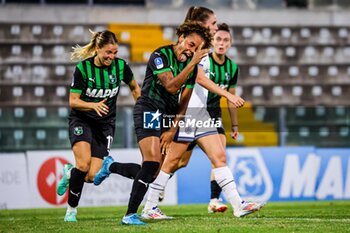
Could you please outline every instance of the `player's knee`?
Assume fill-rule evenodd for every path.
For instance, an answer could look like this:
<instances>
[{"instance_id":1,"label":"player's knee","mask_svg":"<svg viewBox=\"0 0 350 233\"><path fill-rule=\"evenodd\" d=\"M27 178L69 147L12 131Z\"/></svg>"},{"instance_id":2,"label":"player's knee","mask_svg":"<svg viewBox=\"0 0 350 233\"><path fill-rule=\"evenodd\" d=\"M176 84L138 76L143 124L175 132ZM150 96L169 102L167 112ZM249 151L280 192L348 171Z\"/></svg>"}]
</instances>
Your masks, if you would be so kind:
<instances>
[{"instance_id":1,"label":"player's knee","mask_svg":"<svg viewBox=\"0 0 350 233\"><path fill-rule=\"evenodd\" d=\"M76 168L80 170L80 171L87 172L89 170L90 166L90 161L88 160L83 160L79 161L76 161Z\"/></svg>"},{"instance_id":2,"label":"player's knee","mask_svg":"<svg viewBox=\"0 0 350 233\"><path fill-rule=\"evenodd\" d=\"M212 156L212 165L214 165L214 167L219 167L226 166L227 161L226 160L226 156L225 152L222 152L218 153Z\"/></svg>"}]
</instances>

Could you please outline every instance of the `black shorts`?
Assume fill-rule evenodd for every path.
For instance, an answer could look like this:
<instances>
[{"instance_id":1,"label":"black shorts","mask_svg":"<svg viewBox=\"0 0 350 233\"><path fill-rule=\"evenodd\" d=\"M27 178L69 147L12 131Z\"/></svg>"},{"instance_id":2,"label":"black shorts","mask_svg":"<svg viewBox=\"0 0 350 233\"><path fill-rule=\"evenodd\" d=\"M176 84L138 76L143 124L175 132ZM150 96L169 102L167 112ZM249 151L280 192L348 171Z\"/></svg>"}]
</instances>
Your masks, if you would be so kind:
<instances>
[{"instance_id":1,"label":"black shorts","mask_svg":"<svg viewBox=\"0 0 350 233\"><path fill-rule=\"evenodd\" d=\"M135 130L137 141L138 142L144 138L152 136L159 137L165 131L169 128L163 128L162 118L163 114L168 115L163 110L159 109L153 104L145 98L141 97L137 101L134 107L134 114L133 112ZM160 116L152 121L154 114L161 114Z\"/></svg>"},{"instance_id":2,"label":"black shorts","mask_svg":"<svg viewBox=\"0 0 350 233\"><path fill-rule=\"evenodd\" d=\"M87 142L91 144L91 156L103 159L104 157L109 155L109 151L112 144L115 131L115 124L109 123L99 124L95 122L90 122L86 121L72 115L69 119L69 135L72 148L76 142L83 141Z\"/></svg>"}]
</instances>

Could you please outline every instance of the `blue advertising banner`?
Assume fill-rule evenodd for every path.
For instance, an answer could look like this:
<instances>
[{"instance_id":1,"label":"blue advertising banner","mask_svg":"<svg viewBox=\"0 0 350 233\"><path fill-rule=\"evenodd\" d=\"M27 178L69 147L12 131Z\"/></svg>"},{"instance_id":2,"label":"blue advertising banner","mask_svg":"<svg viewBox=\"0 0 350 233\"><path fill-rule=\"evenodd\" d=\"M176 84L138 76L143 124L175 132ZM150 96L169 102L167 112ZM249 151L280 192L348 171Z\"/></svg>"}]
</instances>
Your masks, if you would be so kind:
<instances>
[{"instance_id":1,"label":"blue advertising banner","mask_svg":"<svg viewBox=\"0 0 350 233\"><path fill-rule=\"evenodd\" d=\"M227 163L234 176L238 191L244 200L265 201L294 201L319 200L350 199L350 149L319 149L312 147L267 147L263 148L227 148ZM195 149L188 167L178 171L178 203L207 203L210 198L210 181L211 165L207 157L200 149Z\"/></svg>"},{"instance_id":2,"label":"blue advertising banner","mask_svg":"<svg viewBox=\"0 0 350 233\"><path fill-rule=\"evenodd\" d=\"M350 199L350 149L316 149L316 153L320 159L320 163L318 171L318 180L315 192L316 199L325 200L342 199Z\"/></svg>"}]
</instances>

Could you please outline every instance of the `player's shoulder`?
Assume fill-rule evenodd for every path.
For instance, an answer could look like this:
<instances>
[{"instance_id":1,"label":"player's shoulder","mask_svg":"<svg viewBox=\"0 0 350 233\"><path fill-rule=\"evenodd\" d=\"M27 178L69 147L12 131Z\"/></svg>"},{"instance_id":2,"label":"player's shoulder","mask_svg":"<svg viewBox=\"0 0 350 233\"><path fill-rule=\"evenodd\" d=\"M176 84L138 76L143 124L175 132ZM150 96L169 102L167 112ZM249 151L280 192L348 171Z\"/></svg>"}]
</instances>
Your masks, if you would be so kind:
<instances>
[{"instance_id":1,"label":"player's shoulder","mask_svg":"<svg viewBox=\"0 0 350 233\"><path fill-rule=\"evenodd\" d=\"M118 57L117 57L113 60L115 60L115 64L117 65L121 63L125 65L129 65L129 64L125 59Z\"/></svg>"},{"instance_id":2,"label":"player's shoulder","mask_svg":"<svg viewBox=\"0 0 350 233\"><path fill-rule=\"evenodd\" d=\"M89 57L85 59L78 62L77 65L78 66L88 63L92 63L93 65L93 57Z\"/></svg>"},{"instance_id":3,"label":"player's shoulder","mask_svg":"<svg viewBox=\"0 0 350 233\"><path fill-rule=\"evenodd\" d=\"M80 61L76 64L76 70L82 72L80 73L85 73L85 71L89 65L95 66L94 65L93 57L89 57L85 59Z\"/></svg>"},{"instance_id":4,"label":"player's shoulder","mask_svg":"<svg viewBox=\"0 0 350 233\"><path fill-rule=\"evenodd\" d=\"M200 62L199 65L205 67L209 65L210 63L210 58L208 54L207 56L203 57Z\"/></svg>"},{"instance_id":5,"label":"player's shoulder","mask_svg":"<svg viewBox=\"0 0 350 233\"><path fill-rule=\"evenodd\" d=\"M229 58L226 54L225 57L226 62L228 62L232 64L232 65L236 65L237 67L237 64L234 60L234 59Z\"/></svg>"},{"instance_id":6,"label":"player's shoulder","mask_svg":"<svg viewBox=\"0 0 350 233\"><path fill-rule=\"evenodd\" d=\"M158 48L155 50L154 51L152 54L152 55L159 56L164 55L168 55L168 54L173 52L173 50L172 45L164 45L166 46L162 46Z\"/></svg>"},{"instance_id":7,"label":"player's shoulder","mask_svg":"<svg viewBox=\"0 0 350 233\"><path fill-rule=\"evenodd\" d=\"M201 62L208 62L210 58L210 54L206 55L206 56L202 58Z\"/></svg>"}]
</instances>

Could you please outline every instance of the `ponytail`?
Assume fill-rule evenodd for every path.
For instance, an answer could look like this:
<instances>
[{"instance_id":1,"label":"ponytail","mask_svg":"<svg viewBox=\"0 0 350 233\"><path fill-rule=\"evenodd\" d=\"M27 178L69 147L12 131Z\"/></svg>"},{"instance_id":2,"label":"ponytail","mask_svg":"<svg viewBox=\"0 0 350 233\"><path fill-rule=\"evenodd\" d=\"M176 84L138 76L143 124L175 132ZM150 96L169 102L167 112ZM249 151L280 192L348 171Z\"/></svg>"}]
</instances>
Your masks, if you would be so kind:
<instances>
[{"instance_id":1,"label":"ponytail","mask_svg":"<svg viewBox=\"0 0 350 233\"><path fill-rule=\"evenodd\" d=\"M96 50L97 48L101 48L107 44L115 44L119 43L114 33L110 31L106 30L101 32L94 32L90 29L88 30L92 33L92 37L89 43L82 47L79 45L72 47L73 51L71 54L71 60L74 61L79 61L84 60L90 57L92 57L96 55Z\"/></svg>"}]
</instances>

